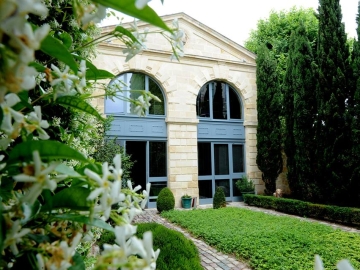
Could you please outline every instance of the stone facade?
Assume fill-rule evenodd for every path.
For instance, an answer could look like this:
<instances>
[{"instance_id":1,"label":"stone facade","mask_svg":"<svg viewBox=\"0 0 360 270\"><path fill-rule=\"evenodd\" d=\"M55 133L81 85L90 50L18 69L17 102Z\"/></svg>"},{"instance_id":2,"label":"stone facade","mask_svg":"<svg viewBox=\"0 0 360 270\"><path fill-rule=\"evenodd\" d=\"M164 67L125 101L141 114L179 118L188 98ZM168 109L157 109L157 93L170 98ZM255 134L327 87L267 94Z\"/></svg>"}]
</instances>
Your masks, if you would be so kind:
<instances>
[{"instance_id":1,"label":"stone facade","mask_svg":"<svg viewBox=\"0 0 360 270\"><path fill-rule=\"evenodd\" d=\"M261 178L261 173L256 164L256 154L257 100L255 55L246 49L183 13L162 16L165 22L170 25L173 19L177 18L181 29L185 31L184 46L185 56L181 58L180 62L170 61L171 47L165 39L159 34L152 34L148 36L146 45L147 49L127 62L122 52L125 46L115 39L101 44L98 49L98 56L93 63L99 68L107 70L116 75L126 72L141 72L150 76L158 82L164 92L166 103L167 149L168 165L168 185L175 195L176 201L176 206L180 206L180 197L186 193L195 197L199 196L198 182L197 128L199 121L196 112L196 99L201 87L208 82L215 80L226 82L236 90L241 98L245 131L245 146L246 174L255 181L257 193L263 193L264 187ZM94 104L100 111L104 113L104 99L99 98L94 100ZM152 27L145 23L138 23L139 28L149 27L151 33ZM112 30L114 26L103 27L104 33Z\"/></svg>"}]
</instances>

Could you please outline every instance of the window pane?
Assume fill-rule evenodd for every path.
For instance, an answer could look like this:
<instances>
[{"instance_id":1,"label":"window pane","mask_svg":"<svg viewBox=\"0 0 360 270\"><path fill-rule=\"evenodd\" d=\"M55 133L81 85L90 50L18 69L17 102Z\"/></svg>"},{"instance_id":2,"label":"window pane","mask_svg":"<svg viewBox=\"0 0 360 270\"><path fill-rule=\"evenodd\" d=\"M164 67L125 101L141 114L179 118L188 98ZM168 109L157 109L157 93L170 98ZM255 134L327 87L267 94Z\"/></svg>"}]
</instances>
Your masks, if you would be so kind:
<instances>
[{"instance_id":1,"label":"window pane","mask_svg":"<svg viewBox=\"0 0 360 270\"><path fill-rule=\"evenodd\" d=\"M205 175L210 175L212 174L211 169L211 143L198 143L198 174L202 176Z\"/></svg>"},{"instance_id":2,"label":"window pane","mask_svg":"<svg viewBox=\"0 0 360 270\"><path fill-rule=\"evenodd\" d=\"M213 118L216 119L227 119L227 113L226 94L226 83L214 82L213 85L214 85L213 92Z\"/></svg>"},{"instance_id":3,"label":"window pane","mask_svg":"<svg viewBox=\"0 0 360 270\"><path fill-rule=\"evenodd\" d=\"M229 96L230 114L230 118L235 119L241 119L241 109L239 100L237 95L235 92L235 90L230 87L229 88Z\"/></svg>"},{"instance_id":4,"label":"window pane","mask_svg":"<svg viewBox=\"0 0 360 270\"><path fill-rule=\"evenodd\" d=\"M225 196L226 197L230 197L230 188L229 181L228 179L224 180L226 179L223 179L219 180L215 180L215 184L216 188L219 187L223 189Z\"/></svg>"},{"instance_id":5,"label":"window pane","mask_svg":"<svg viewBox=\"0 0 360 270\"><path fill-rule=\"evenodd\" d=\"M167 167L166 148L166 142L149 142L149 157L150 173L150 177L162 177L167 176L167 172L166 167Z\"/></svg>"},{"instance_id":6,"label":"window pane","mask_svg":"<svg viewBox=\"0 0 360 270\"><path fill-rule=\"evenodd\" d=\"M128 90L145 90L145 76L144 74L136 73L126 73L127 76ZM139 91L131 91L129 95L131 99L137 99L141 94L141 92ZM135 109L136 105L131 103L127 102L128 106L129 106L128 113L132 114L136 114L135 111Z\"/></svg>"},{"instance_id":7,"label":"window pane","mask_svg":"<svg viewBox=\"0 0 360 270\"><path fill-rule=\"evenodd\" d=\"M199 180L198 184L199 186L199 195L200 199L214 198L213 197L212 184L212 180Z\"/></svg>"},{"instance_id":8,"label":"window pane","mask_svg":"<svg viewBox=\"0 0 360 270\"><path fill-rule=\"evenodd\" d=\"M215 174L218 175L224 175L229 174L229 166L228 149L228 145L226 144L215 144L214 147L214 159L215 165L214 163L215 169Z\"/></svg>"},{"instance_id":9,"label":"window pane","mask_svg":"<svg viewBox=\"0 0 360 270\"><path fill-rule=\"evenodd\" d=\"M201 88L197 98L197 115L201 117L210 117L209 92L209 83Z\"/></svg>"},{"instance_id":10,"label":"window pane","mask_svg":"<svg viewBox=\"0 0 360 270\"><path fill-rule=\"evenodd\" d=\"M123 93L118 92L124 89L124 85L123 76L122 76L115 78L109 85L109 86L112 90L117 92L116 97L111 98L113 99L107 98L105 100L105 113L124 113L124 100L120 99L123 94Z\"/></svg>"},{"instance_id":11,"label":"window pane","mask_svg":"<svg viewBox=\"0 0 360 270\"><path fill-rule=\"evenodd\" d=\"M243 145L234 145L232 146L233 154L233 172L235 173L240 172L244 172L244 156Z\"/></svg>"},{"instance_id":12,"label":"window pane","mask_svg":"<svg viewBox=\"0 0 360 270\"><path fill-rule=\"evenodd\" d=\"M232 180L233 182L233 196L241 196L241 193L239 189L237 188L236 183L238 180L241 180L239 179L234 179Z\"/></svg>"},{"instance_id":13,"label":"window pane","mask_svg":"<svg viewBox=\"0 0 360 270\"><path fill-rule=\"evenodd\" d=\"M167 182L152 182L151 185L150 192L150 196L158 196L159 192L164 188L167 187Z\"/></svg>"},{"instance_id":14,"label":"window pane","mask_svg":"<svg viewBox=\"0 0 360 270\"><path fill-rule=\"evenodd\" d=\"M149 79L149 89L148 89L150 92L161 100L161 102L159 102L153 99L150 102L151 105L149 109L149 114L158 115L165 115L165 109L164 111L165 106L164 99L162 92L156 82L150 78Z\"/></svg>"}]
</instances>

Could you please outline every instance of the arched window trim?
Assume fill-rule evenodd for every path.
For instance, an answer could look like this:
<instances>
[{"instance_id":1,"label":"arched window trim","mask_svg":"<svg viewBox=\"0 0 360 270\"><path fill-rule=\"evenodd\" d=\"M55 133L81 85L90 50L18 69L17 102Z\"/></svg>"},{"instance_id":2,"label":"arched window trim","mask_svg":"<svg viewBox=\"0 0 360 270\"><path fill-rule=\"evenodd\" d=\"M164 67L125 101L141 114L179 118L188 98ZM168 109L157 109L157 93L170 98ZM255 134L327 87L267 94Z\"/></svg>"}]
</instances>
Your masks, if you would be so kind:
<instances>
[{"instance_id":1,"label":"arched window trim","mask_svg":"<svg viewBox=\"0 0 360 270\"><path fill-rule=\"evenodd\" d=\"M155 118L165 118L167 110L166 97L164 93L164 91L159 83L152 77L146 74L146 73L134 71L128 71L123 73L122 73L117 76L112 80L110 81L109 85L110 85L116 81L122 76L126 76L128 74L141 74L145 76L145 89L144 89L147 93L149 90L149 79L153 79L152 80L158 87L161 92L163 98L164 104L163 103L164 109L164 115L150 114L148 110L146 113L146 117ZM112 103L118 103L123 112L112 112L107 111L107 102L111 102L111 99L109 99L105 98L104 103L104 111L106 115L122 116L139 118L138 117L140 116L130 113L129 111L129 107L130 103L124 100L122 100L114 98L115 102ZM118 96L122 95L120 92ZM127 84L127 82L124 83ZM141 90L143 89L138 89Z\"/></svg>"},{"instance_id":2,"label":"arched window trim","mask_svg":"<svg viewBox=\"0 0 360 270\"><path fill-rule=\"evenodd\" d=\"M225 81L218 80L214 80L206 83L200 88L197 98L196 104L196 108L197 118L203 121L223 121L227 122L228 121L243 122L244 120L244 108L241 96L235 88ZM205 117L198 115L199 105L198 98L200 94L201 89L207 85L210 84L214 85L214 83L224 83L226 86L226 97L227 115L227 119L218 119L214 118L213 111L213 103L211 99L209 99L209 107L210 115L209 117ZM234 92L236 96L240 106L240 111L241 115L240 119L234 118L230 118L230 91ZM214 86L213 86L209 88L209 96L213 97Z\"/></svg>"}]
</instances>

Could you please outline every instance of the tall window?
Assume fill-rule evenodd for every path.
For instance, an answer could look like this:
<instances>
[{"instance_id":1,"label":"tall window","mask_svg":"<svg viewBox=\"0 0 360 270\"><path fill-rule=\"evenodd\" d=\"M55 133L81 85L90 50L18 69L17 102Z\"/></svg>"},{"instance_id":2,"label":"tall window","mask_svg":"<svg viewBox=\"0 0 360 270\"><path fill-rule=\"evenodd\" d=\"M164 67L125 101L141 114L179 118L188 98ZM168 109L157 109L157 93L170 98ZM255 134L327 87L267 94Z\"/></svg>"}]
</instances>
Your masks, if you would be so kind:
<instances>
[{"instance_id":1,"label":"tall window","mask_svg":"<svg viewBox=\"0 0 360 270\"><path fill-rule=\"evenodd\" d=\"M240 102L238 96L233 88L224 82L215 81L206 84L201 88L197 98L197 114L199 117L211 119L221 120L240 119L242 118Z\"/></svg>"},{"instance_id":2,"label":"tall window","mask_svg":"<svg viewBox=\"0 0 360 270\"><path fill-rule=\"evenodd\" d=\"M151 105L149 109L145 114L152 115L157 115L161 116L165 115L165 106L164 97L161 89L157 83L150 77L144 74L140 73L125 73L112 80L109 86L114 90L117 91L116 97L112 99L108 97L105 101L105 114L122 115L135 115L135 105L130 103L125 100L128 99L137 99L142 93L142 91L149 91L156 96L162 101L158 102L153 99L150 102Z\"/></svg>"}]
</instances>

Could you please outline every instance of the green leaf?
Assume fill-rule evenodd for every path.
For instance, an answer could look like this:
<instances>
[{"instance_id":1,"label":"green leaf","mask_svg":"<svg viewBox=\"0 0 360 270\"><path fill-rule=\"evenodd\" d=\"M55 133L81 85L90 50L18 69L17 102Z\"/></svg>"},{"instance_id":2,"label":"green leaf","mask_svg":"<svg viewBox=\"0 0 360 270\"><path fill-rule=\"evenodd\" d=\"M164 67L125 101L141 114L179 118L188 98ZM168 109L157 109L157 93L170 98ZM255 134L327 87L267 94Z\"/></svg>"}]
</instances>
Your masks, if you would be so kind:
<instances>
[{"instance_id":1,"label":"green leaf","mask_svg":"<svg viewBox=\"0 0 360 270\"><path fill-rule=\"evenodd\" d=\"M60 173L63 174L73 177L80 177L82 176L73 169L73 168L66 165L62 163L56 167L55 170L55 171Z\"/></svg>"},{"instance_id":2,"label":"green leaf","mask_svg":"<svg viewBox=\"0 0 360 270\"><path fill-rule=\"evenodd\" d=\"M133 34L128 30L125 28L121 26L117 26L114 31L122 33L124 35L129 37L134 42L138 41L137 40Z\"/></svg>"},{"instance_id":3,"label":"green leaf","mask_svg":"<svg viewBox=\"0 0 360 270\"><path fill-rule=\"evenodd\" d=\"M68 220L85 224L93 226L104 229L108 231L114 232L114 228L104 221L98 218L95 218L91 219L82 215L72 214L61 214L63 215L58 215L53 218L63 220Z\"/></svg>"},{"instance_id":4,"label":"green leaf","mask_svg":"<svg viewBox=\"0 0 360 270\"><path fill-rule=\"evenodd\" d=\"M56 34L56 38L58 38L67 49L70 49L71 46L73 41L72 42L72 38L67 32L63 32L59 34L59 33Z\"/></svg>"},{"instance_id":5,"label":"green leaf","mask_svg":"<svg viewBox=\"0 0 360 270\"><path fill-rule=\"evenodd\" d=\"M139 19L145 22L147 22L155 26L159 27L163 29L171 32L171 30L162 20L153 9L148 6L146 6L142 9L140 10L136 8L135 4L135 0L94 0L94 2L98 3L104 6L114 9L123 13Z\"/></svg>"},{"instance_id":6,"label":"green leaf","mask_svg":"<svg viewBox=\"0 0 360 270\"><path fill-rule=\"evenodd\" d=\"M87 199L90 193L90 190L86 188L80 187L68 187L70 188L65 188L59 192L54 195L52 199L51 204L46 204L42 207L41 211L49 211L53 209L65 208L75 210L88 210L91 204Z\"/></svg>"},{"instance_id":7,"label":"green leaf","mask_svg":"<svg viewBox=\"0 0 360 270\"><path fill-rule=\"evenodd\" d=\"M29 102L28 103L29 97L29 91L23 91L19 93L18 92L18 97L19 97L21 101L14 106L13 107L14 110L19 111L23 109L23 108L27 108L31 110L33 110L33 108Z\"/></svg>"},{"instance_id":8,"label":"green leaf","mask_svg":"<svg viewBox=\"0 0 360 270\"><path fill-rule=\"evenodd\" d=\"M97 80L113 78L115 75L105 70L99 69L89 61L79 56L73 55L75 59L78 59L79 61L84 60L86 61L86 69L87 67L86 74L86 79L89 80Z\"/></svg>"},{"instance_id":9,"label":"green leaf","mask_svg":"<svg viewBox=\"0 0 360 270\"><path fill-rule=\"evenodd\" d=\"M67 269L69 270L83 270L85 269L85 265L82 257L77 251L72 258L73 264L72 266Z\"/></svg>"},{"instance_id":10,"label":"green leaf","mask_svg":"<svg viewBox=\"0 0 360 270\"><path fill-rule=\"evenodd\" d=\"M47 141L29 141L23 142L15 146L11 152L7 161L8 166L9 165L21 162L24 162L33 160L32 153L37 150L39 153L41 158L47 160L66 159L71 160L71 159L85 162L89 162L81 153L67 145L61 143L57 141L45 140Z\"/></svg>"},{"instance_id":11,"label":"green leaf","mask_svg":"<svg viewBox=\"0 0 360 270\"><path fill-rule=\"evenodd\" d=\"M36 62L32 62L28 65L31 67L33 67L39 72L44 72L46 69L47 68L43 65Z\"/></svg>"},{"instance_id":12,"label":"green leaf","mask_svg":"<svg viewBox=\"0 0 360 270\"><path fill-rule=\"evenodd\" d=\"M78 66L74 59L72 55L62 43L57 39L49 35L42 41L40 49L45 53L55 58L69 66L76 74L78 70Z\"/></svg>"},{"instance_id":13,"label":"green leaf","mask_svg":"<svg viewBox=\"0 0 360 270\"><path fill-rule=\"evenodd\" d=\"M70 107L85 112L94 116L98 118L99 120L104 121L103 117L99 114L97 110L92 107L92 106L82 99L78 97L70 96L64 96L56 99L56 103L57 103L65 107Z\"/></svg>"}]
</instances>

